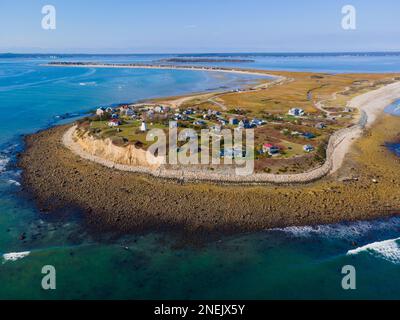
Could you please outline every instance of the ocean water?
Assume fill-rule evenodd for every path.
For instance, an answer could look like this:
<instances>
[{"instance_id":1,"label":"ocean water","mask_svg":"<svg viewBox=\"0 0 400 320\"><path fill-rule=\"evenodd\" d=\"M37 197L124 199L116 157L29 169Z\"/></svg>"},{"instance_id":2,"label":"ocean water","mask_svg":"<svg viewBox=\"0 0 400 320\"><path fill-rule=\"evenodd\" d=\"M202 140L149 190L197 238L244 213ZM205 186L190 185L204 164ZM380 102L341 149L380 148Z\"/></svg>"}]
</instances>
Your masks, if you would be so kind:
<instances>
[{"instance_id":1,"label":"ocean water","mask_svg":"<svg viewBox=\"0 0 400 320\"><path fill-rule=\"evenodd\" d=\"M147 98L208 90L224 87L233 88L255 81L256 77L193 71L71 68L54 68L40 66L51 58L39 55L0 55L0 110L3 122L0 131L0 298L5 299L93 299L160 299L164 298L179 299L297 299L316 298L321 299L400 298L400 218L396 218L323 226L286 228L226 237L197 246L181 246L176 238L166 234L128 235L117 238L107 234L100 238L86 230L81 215L70 207L56 215L46 215L37 210L33 201L21 191L20 172L15 168L16 153L23 149L22 136L77 117L98 106L135 101ZM396 54L344 55L258 55L245 55L255 59L254 63L237 64L225 63L219 65L272 69L327 71L334 72L400 72L400 56ZM89 61L151 63L170 55L123 55L119 56L62 56L50 59ZM41 288L42 268L46 265L53 265L57 272L57 290L46 291ZM357 272L357 290L349 291L341 289L342 269L346 265L353 265Z\"/></svg>"}]
</instances>

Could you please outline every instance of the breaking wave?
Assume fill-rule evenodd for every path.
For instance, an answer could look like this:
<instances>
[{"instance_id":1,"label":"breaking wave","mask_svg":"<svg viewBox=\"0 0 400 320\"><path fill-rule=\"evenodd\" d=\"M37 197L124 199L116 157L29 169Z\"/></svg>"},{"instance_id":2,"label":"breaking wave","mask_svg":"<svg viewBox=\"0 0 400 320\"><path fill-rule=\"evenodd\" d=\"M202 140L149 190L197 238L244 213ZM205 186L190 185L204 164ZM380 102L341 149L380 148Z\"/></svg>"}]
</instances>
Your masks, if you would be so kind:
<instances>
[{"instance_id":1,"label":"breaking wave","mask_svg":"<svg viewBox=\"0 0 400 320\"><path fill-rule=\"evenodd\" d=\"M21 183L13 179L8 179L7 182L12 185L19 186L21 185Z\"/></svg>"},{"instance_id":2,"label":"breaking wave","mask_svg":"<svg viewBox=\"0 0 400 320\"><path fill-rule=\"evenodd\" d=\"M368 253L376 257L381 258L388 261L396 264L400 264L400 247L398 243L400 241L400 237L395 239L392 239L368 244L349 251L348 250L347 255L356 255L362 253Z\"/></svg>"},{"instance_id":3,"label":"breaking wave","mask_svg":"<svg viewBox=\"0 0 400 320\"><path fill-rule=\"evenodd\" d=\"M9 164L10 160L10 158L0 154L0 173L4 172L4 170L5 172L8 164Z\"/></svg>"},{"instance_id":4,"label":"breaking wave","mask_svg":"<svg viewBox=\"0 0 400 320\"><path fill-rule=\"evenodd\" d=\"M312 237L316 236L321 237L341 239L354 238L359 238L371 235L378 235L379 233L386 234L392 232L398 234L400 227L400 217L393 217L388 219L382 219L370 221L361 221L345 223L341 223L328 225L306 226L296 227L291 227L270 229L267 231L277 231L285 233L295 237Z\"/></svg>"},{"instance_id":5,"label":"breaking wave","mask_svg":"<svg viewBox=\"0 0 400 320\"><path fill-rule=\"evenodd\" d=\"M16 261L25 257L29 255L30 253L30 251L26 251L24 252L15 252L3 254L3 263L7 262L8 261Z\"/></svg>"},{"instance_id":6,"label":"breaking wave","mask_svg":"<svg viewBox=\"0 0 400 320\"><path fill-rule=\"evenodd\" d=\"M20 175L21 171L14 166L16 151L19 150L20 146L19 144L13 144L6 147L7 148L2 148L0 152L0 180L2 183L6 183L11 185L20 186L20 181L19 183Z\"/></svg>"}]
</instances>

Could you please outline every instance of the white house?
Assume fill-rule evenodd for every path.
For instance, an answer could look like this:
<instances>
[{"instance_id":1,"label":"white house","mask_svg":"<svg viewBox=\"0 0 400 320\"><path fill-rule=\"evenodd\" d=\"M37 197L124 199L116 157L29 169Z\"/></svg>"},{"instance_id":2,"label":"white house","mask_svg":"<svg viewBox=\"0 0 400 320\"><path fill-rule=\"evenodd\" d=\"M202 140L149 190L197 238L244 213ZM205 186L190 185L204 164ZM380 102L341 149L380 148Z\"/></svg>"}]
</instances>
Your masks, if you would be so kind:
<instances>
[{"instance_id":1,"label":"white house","mask_svg":"<svg viewBox=\"0 0 400 320\"><path fill-rule=\"evenodd\" d=\"M292 116L298 117L300 116L304 116L305 113L303 109L297 108L293 108L289 110L288 114Z\"/></svg>"},{"instance_id":2,"label":"white house","mask_svg":"<svg viewBox=\"0 0 400 320\"><path fill-rule=\"evenodd\" d=\"M122 123L117 119L112 119L108 122L108 126L111 127L117 127Z\"/></svg>"},{"instance_id":3,"label":"white house","mask_svg":"<svg viewBox=\"0 0 400 320\"><path fill-rule=\"evenodd\" d=\"M98 108L96 111L96 115L99 116L103 116L105 112L102 108Z\"/></svg>"},{"instance_id":4,"label":"white house","mask_svg":"<svg viewBox=\"0 0 400 320\"><path fill-rule=\"evenodd\" d=\"M280 153L280 148L269 143L265 143L263 146L263 149L262 149L264 153L267 153L272 156L272 155L276 155Z\"/></svg>"},{"instance_id":5,"label":"white house","mask_svg":"<svg viewBox=\"0 0 400 320\"><path fill-rule=\"evenodd\" d=\"M156 106L154 109L155 112L158 113L163 113L164 111L164 107L162 106Z\"/></svg>"},{"instance_id":6,"label":"white house","mask_svg":"<svg viewBox=\"0 0 400 320\"><path fill-rule=\"evenodd\" d=\"M311 145L304 145L303 148L304 151L308 153L313 151L314 149L315 148Z\"/></svg>"},{"instance_id":7,"label":"white house","mask_svg":"<svg viewBox=\"0 0 400 320\"><path fill-rule=\"evenodd\" d=\"M239 124L239 120L236 118L230 118L229 121L230 126L231 125L235 125Z\"/></svg>"},{"instance_id":8,"label":"white house","mask_svg":"<svg viewBox=\"0 0 400 320\"><path fill-rule=\"evenodd\" d=\"M147 131L147 127L145 122L143 121L142 121L140 129L140 131L145 132Z\"/></svg>"}]
</instances>

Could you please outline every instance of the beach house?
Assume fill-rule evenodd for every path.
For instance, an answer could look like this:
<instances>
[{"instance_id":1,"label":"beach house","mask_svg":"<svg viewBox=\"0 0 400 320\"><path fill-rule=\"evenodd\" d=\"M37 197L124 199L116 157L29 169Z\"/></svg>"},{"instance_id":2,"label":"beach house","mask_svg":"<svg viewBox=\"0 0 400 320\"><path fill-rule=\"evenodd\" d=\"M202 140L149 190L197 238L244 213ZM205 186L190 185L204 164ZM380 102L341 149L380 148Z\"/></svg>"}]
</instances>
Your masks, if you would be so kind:
<instances>
[{"instance_id":1,"label":"beach house","mask_svg":"<svg viewBox=\"0 0 400 320\"><path fill-rule=\"evenodd\" d=\"M112 119L108 122L108 126L111 127L116 127L122 124L121 123L118 119Z\"/></svg>"},{"instance_id":2,"label":"beach house","mask_svg":"<svg viewBox=\"0 0 400 320\"><path fill-rule=\"evenodd\" d=\"M105 112L103 108L98 108L96 111L96 115L101 117L102 116L103 116Z\"/></svg>"},{"instance_id":3,"label":"beach house","mask_svg":"<svg viewBox=\"0 0 400 320\"><path fill-rule=\"evenodd\" d=\"M179 113L175 113L173 117L174 120L177 121L182 119L182 115Z\"/></svg>"},{"instance_id":4,"label":"beach house","mask_svg":"<svg viewBox=\"0 0 400 320\"><path fill-rule=\"evenodd\" d=\"M131 117L135 115L135 112L131 109L129 108L124 111L126 116Z\"/></svg>"},{"instance_id":5,"label":"beach house","mask_svg":"<svg viewBox=\"0 0 400 320\"><path fill-rule=\"evenodd\" d=\"M243 120L241 120L238 125L238 129L248 129L253 127L249 121L250 120L245 119Z\"/></svg>"},{"instance_id":6,"label":"beach house","mask_svg":"<svg viewBox=\"0 0 400 320\"><path fill-rule=\"evenodd\" d=\"M303 137L307 139L311 139L315 138L315 135L313 133L307 132L305 133L303 133Z\"/></svg>"},{"instance_id":7,"label":"beach house","mask_svg":"<svg viewBox=\"0 0 400 320\"><path fill-rule=\"evenodd\" d=\"M143 121L142 121L140 129L141 132L146 132L147 130L147 126L145 122Z\"/></svg>"},{"instance_id":8,"label":"beach house","mask_svg":"<svg viewBox=\"0 0 400 320\"><path fill-rule=\"evenodd\" d=\"M158 113L163 113L164 111L164 107L162 106L156 106L154 109L155 112Z\"/></svg>"},{"instance_id":9,"label":"beach house","mask_svg":"<svg viewBox=\"0 0 400 320\"><path fill-rule=\"evenodd\" d=\"M239 124L239 120L236 118L230 118L229 120L229 124L232 125L238 125Z\"/></svg>"},{"instance_id":10,"label":"beach house","mask_svg":"<svg viewBox=\"0 0 400 320\"><path fill-rule=\"evenodd\" d=\"M252 126L256 126L257 127L262 125L266 123L264 120L258 119L254 118L256 119L253 119L250 123Z\"/></svg>"},{"instance_id":11,"label":"beach house","mask_svg":"<svg viewBox=\"0 0 400 320\"><path fill-rule=\"evenodd\" d=\"M289 110L288 114L292 116L298 117L300 116L304 116L305 113L303 109L299 108L293 108Z\"/></svg>"},{"instance_id":12,"label":"beach house","mask_svg":"<svg viewBox=\"0 0 400 320\"><path fill-rule=\"evenodd\" d=\"M206 124L206 122L202 120L196 120L198 121L194 121L193 124L199 126L205 126Z\"/></svg>"},{"instance_id":13,"label":"beach house","mask_svg":"<svg viewBox=\"0 0 400 320\"><path fill-rule=\"evenodd\" d=\"M262 149L264 153L268 153L270 155L275 155L280 153L280 148L269 143L265 143L263 146L263 149Z\"/></svg>"},{"instance_id":14,"label":"beach house","mask_svg":"<svg viewBox=\"0 0 400 320\"><path fill-rule=\"evenodd\" d=\"M304 145L303 148L304 151L308 153L313 151L314 149L315 148L311 145Z\"/></svg>"}]
</instances>

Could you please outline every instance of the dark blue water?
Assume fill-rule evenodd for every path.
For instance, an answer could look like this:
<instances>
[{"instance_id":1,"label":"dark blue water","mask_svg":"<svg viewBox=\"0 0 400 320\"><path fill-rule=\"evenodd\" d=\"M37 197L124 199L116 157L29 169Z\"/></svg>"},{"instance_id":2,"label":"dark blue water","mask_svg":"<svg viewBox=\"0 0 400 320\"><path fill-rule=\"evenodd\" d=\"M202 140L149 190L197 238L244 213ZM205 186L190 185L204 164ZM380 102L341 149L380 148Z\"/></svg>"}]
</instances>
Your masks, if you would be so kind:
<instances>
[{"instance_id":1,"label":"dark blue water","mask_svg":"<svg viewBox=\"0 0 400 320\"><path fill-rule=\"evenodd\" d=\"M141 236L132 235L106 242L95 239L85 229L78 212L67 208L63 215L47 216L37 211L33 202L21 194L20 173L14 166L16 152L21 149L21 136L58 123L62 117L74 117L98 106L168 95L173 95L222 87L237 87L249 81L255 81L254 77L193 71L71 68L55 68L39 66L50 59L45 56L8 56L0 57L0 110L3 121L0 132L0 254L29 251L27 257L14 261L3 259L0 263L0 298L131 298L135 299L156 298L329 298L400 298L400 250L398 246L400 231L400 220L395 218L376 221L315 227L290 228L222 238L201 248L187 247L176 249L173 238L156 234ZM254 58L256 62L243 64L221 63L219 65L272 69L325 71L338 72L369 72L400 71L400 55L266 55L250 54L241 56ZM75 56L59 57L52 60L152 63L170 55L123 55L119 56ZM41 267L49 264L55 266L57 271L57 290L50 292L41 290ZM357 272L357 290L349 292L341 288L341 268L348 264L355 265ZM239 55L216 55L222 57Z\"/></svg>"}]
</instances>

